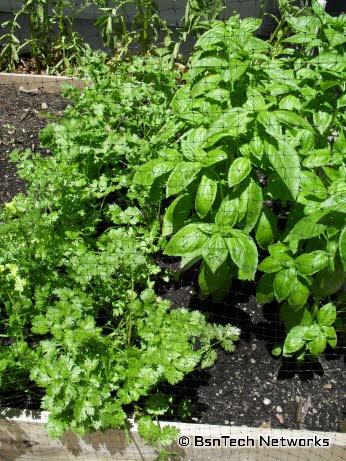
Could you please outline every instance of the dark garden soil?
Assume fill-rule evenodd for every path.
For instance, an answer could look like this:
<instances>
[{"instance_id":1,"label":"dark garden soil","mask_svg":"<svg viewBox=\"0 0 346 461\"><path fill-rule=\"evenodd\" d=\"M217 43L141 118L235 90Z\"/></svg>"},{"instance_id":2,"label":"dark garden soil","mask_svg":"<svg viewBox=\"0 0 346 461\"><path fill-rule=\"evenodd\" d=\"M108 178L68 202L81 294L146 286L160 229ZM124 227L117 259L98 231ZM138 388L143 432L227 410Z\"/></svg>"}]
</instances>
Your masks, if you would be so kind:
<instances>
[{"instance_id":1,"label":"dark garden soil","mask_svg":"<svg viewBox=\"0 0 346 461\"><path fill-rule=\"evenodd\" d=\"M191 268L180 281L157 285L158 293L164 298L171 300L173 307L185 307L189 309L198 309L206 313L211 321L236 325L242 329L241 339L236 345L235 353L220 352L216 363L211 369L195 372L173 389L178 399L190 398L194 407L192 417L188 421L210 424L240 425L333 431L341 431L345 415L343 411L346 394L344 387L344 344L339 344L337 351L329 351L319 362L298 367L296 363L273 358L270 353L271 349L283 336L278 320L277 306L271 305L260 307L254 298L255 284L235 284L225 303L214 303L209 299L199 299L197 295L197 271ZM60 115L67 103L58 95L22 93L12 88L0 86L0 203L8 201L17 193L25 190L24 184L17 178L15 166L9 162L8 154L15 148L30 148L39 152L38 132L49 120L48 113ZM33 387L26 398L20 391L16 396L0 396L0 404L6 403L10 406L36 408L40 392ZM159 260L161 267L175 271L178 267L177 261L169 260Z\"/></svg>"},{"instance_id":2,"label":"dark garden soil","mask_svg":"<svg viewBox=\"0 0 346 461\"><path fill-rule=\"evenodd\" d=\"M207 315L210 321L221 324L230 323L240 328L242 332L234 353L219 351L217 363L210 369L199 371L185 379L179 386L178 394L183 398L190 398L196 408L190 421L206 424L221 424L225 425L317 430L328 431L345 431L344 427L346 390L344 386L344 358L345 344L341 342L336 350L329 350L319 362L299 366L292 361L273 358L270 352L276 343L285 337L279 323L277 306L273 304L261 306L255 300L255 283L246 285L235 284L228 298L222 303L213 303L212 299L198 299L197 270L191 269L174 287L161 287L161 296L172 301L173 307L184 307L202 310Z\"/></svg>"},{"instance_id":3,"label":"dark garden soil","mask_svg":"<svg viewBox=\"0 0 346 461\"><path fill-rule=\"evenodd\" d=\"M34 92L30 93L21 92L10 86L4 85L0 85L0 204L11 200L16 193L25 191L24 185L17 175L15 165L9 161L9 155L12 150L29 148L37 152L43 150L39 149L38 134L39 130L45 126L50 120L49 113L53 113L58 116L67 105L66 101L60 95L39 93Z\"/></svg>"}]
</instances>

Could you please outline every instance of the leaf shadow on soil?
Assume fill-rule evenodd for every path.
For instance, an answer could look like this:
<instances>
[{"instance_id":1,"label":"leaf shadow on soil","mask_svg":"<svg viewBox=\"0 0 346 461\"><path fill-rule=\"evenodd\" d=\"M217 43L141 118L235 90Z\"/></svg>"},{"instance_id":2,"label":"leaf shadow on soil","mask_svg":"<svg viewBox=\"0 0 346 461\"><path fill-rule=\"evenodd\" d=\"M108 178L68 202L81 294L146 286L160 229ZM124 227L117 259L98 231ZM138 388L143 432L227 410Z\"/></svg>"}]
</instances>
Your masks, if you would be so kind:
<instances>
[{"instance_id":1,"label":"leaf shadow on soil","mask_svg":"<svg viewBox=\"0 0 346 461\"><path fill-rule=\"evenodd\" d=\"M258 305L255 297L256 283L246 283L234 281L230 294L224 302L215 302L209 297L202 299L198 296L198 266L194 266L176 278L175 282L170 282L166 284L162 282L155 288L162 298L170 300L173 308L183 307L193 310L197 310L205 314L209 321L223 325L229 323L240 328L241 333L239 342L242 342L245 348L250 349L252 340L256 340L264 345L273 364L279 362L279 367L275 367L277 371L276 377L277 381L290 381L297 377L300 382L310 382L317 376L324 377L324 371L320 361L311 362L307 361L298 365L295 360L288 358L276 358L271 355L273 347L284 340L285 336L284 328L279 319L279 311L277 303L269 303L265 305ZM218 363L213 368L204 370L198 369L189 375L177 386L163 385L162 390L176 396L177 406L184 398L192 401L194 405L193 415L198 419L209 408L206 404L200 401L198 390L201 386L209 386ZM341 343L335 351L328 347L323 358L328 361L338 360L343 356L344 347ZM170 269L178 275L176 258L161 257L159 263L162 269Z\"/></svg>"}]
</instances>

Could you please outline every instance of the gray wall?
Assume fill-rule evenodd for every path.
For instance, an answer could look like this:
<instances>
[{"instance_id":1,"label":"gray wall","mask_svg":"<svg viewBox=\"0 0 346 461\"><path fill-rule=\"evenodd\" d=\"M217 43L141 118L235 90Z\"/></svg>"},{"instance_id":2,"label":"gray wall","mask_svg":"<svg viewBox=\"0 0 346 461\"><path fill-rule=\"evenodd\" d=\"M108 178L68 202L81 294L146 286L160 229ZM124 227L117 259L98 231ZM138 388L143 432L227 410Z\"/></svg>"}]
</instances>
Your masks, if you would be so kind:
<instances>
[{"instance_id":1,"label":"gray wall","mask_svg":"<svg viewBox=\"0 0 346 461\"><path fill-rule=\"evenodd\" d=\"M223 17L228 17L234 12L239 13L241 17L260 17L265 11L274 15L278 13L277 6L277 0L226 0L227 6L223 13ZM102 49L103 47L99 31L94 25L94 20L102 13L94 6L81 11L75 23L75 30L95 49ZM156 0L162 15L172 27L179 26L185 11L186 0ZM11 18L11 13L19 9L22 4L22 0L0 0L0 24ZM345 10L346 0L327 0L327 7L326 9L329 14L336 15ZM264 17L258 35L268 38L275 27L275 22L269 15ZM23 41L27 35L28 26L25 20L21 20L22 27L17 33L19 39ZM134 5L128 5L125 12L130 23L135 11ZM190 51L193 44L191 41L185 44L181 51L187 55ZM81 5L81 0L74 0L77 5ZM3 31L0 27L0 37ZM291 0L299 2L304 0Z\"/></svg>"},{"instance_id":2,"label":"gray wall","mask_svg":"<svg viewBox=\"0 0 346 461\"><path fill-rule=\"evenodd\" d=\"M102 49L103 47L99 31L94 25L95 20L101 13L94 5L82 11L77 17L74 28L86 41L93 49ZM223 17L228 17L234 12L238 13L243 17L257 17L260 15L262 2L268 7L277 0L227 0L227 6L223 13ZM157 0L162 17L165 18L170 26L179 26L183 17L185 12L186 0ZM11 18L11 13L19 9L22 4L22 0L0 0L0 24ZM21 42L27 37L28 25L26 20L23 17L20 21L21 25L21 29L17 30L17 35ZM130 23L136 11L134 5L129 4L124 11ZM182 49L183 54L189 53L192 46L192 42L184 45ZM74 0L78 7L81 3L81 0ZM0 28L0 36L2 32Z\"/></svg>"},{"instance_id":3,"label":"gray wall","mask_svg":"<svg viewBox=\"0 0 346 461\"><path fill-rule=\"evenodd\" d=\"M161 12L163 17L172 25L177 24L183 16L185 10L186 0L158 0L157 3ZM227 7L224 13L228 15L234 11L238 12L242 17L255 16L259 16L261 0L227 0ZM20 8L23 2L19 0L0 0L0 12L12 12ZM81 12L78 17L82 19L95 19L100 13L94 5ZM131 4L126 7L126 14L131 18L135 11L135 7ZM77 5L81 4L81 0L74 0ZM269 0L263 0L266 2Z\"/></svg>"}]
</instances>

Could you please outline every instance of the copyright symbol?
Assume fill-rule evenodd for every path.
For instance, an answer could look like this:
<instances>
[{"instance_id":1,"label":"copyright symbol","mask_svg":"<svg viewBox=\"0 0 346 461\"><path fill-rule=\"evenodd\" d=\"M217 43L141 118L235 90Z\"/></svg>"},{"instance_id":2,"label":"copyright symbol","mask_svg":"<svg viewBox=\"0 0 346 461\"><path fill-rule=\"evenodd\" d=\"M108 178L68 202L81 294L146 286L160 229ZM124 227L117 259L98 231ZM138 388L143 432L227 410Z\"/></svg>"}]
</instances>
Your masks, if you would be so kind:
<instances>
[{"instance_id":1,"label":"copyright symbol","mask_svg":"<svg viewBox=\"0 0 346 461\"><path fill-rule=\"evenodd\" d=\"M190 442L188 437L186 436L183 436L179 437L179 438L178 442L181 447L186 447L188 446Z\"/></svg>"}]
</instances>

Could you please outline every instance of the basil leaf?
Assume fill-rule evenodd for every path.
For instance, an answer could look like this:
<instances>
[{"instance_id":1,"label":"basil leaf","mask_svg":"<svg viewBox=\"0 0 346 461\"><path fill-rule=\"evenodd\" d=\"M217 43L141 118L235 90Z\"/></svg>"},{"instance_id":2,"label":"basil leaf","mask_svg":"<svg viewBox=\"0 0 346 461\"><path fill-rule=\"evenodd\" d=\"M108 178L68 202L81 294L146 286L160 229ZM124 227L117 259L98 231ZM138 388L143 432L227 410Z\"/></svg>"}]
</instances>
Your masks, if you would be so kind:
<instances>
[{"instance_id":1,"label":"basil leaf","mask_svg":"<svg viewBox=\"0 0 346 461\"><path fill-rule=\"evenodd\" d=\"M304 151L304 154L307 153L313 149L315 142L315 137L313 132L308 130L300 130L298 133L298 138L302 147Z\"/></svg>"},{"instance_id":2,"label":"basil leaf","mask_svg":"<svg viewBox=\"0 0 346 461\"><path fill-rule=\"evenodd\" d=\"M203 262L200 269L198 279L199 285L203 293L208 294L217 292L221 292L221 295L226 295L230 287L231 283L231 275L229 267L225 261L214 274L205 262Z\"/></svg>"},{"instance_id":3,"label":"basil leaf","mask_svg":"<svg viewBox=\"0 0 346 461\"><path fill-rule=\"evenodd\" d=\"M306 304L309 294L309 288L304 284L297 278L293 281L291 291L287 299L288 304L293 307L296 308L304 306Z\"/></svg>"},{"instance_id":4,"label":"basil leaf","mask_svg":"<svg viewBox=\"0 0 346 461\"><path fill-rule=\"evenodd\" d=\"M180 269L182 272L187 270L195 264L200 260L202 259L201 248L198 249L190 253L184 254L181 258Z\"/></svg>"},{"instance_id":5,"label":"basil leaf","mask_svg":"<svg viewBox=\"0 0 346 461\"><path fill-rule=\"evenodd\" d=\"M248 233L254 228L260 216L263 205L263 196L261 187L250 177L250 182L248 187L247 187L245 192L247 196L247 206L244 231Z\"/></svg>"},{"instance_id":6,"label":"basil leaf","mask_svg":"<svg viewBox=\"0 0 346 461\"><path fill-rule=\"evenodd\" d=\"M292 27L294 31L301 32L307 35L315 34L315 30L320 26L320 22L318 18L317 17L313 15L310 16L304 15L300 16L289 16L287 19L288 24Z\"/></svg>"},{"instance_id":7,"label":"basil leaf","mask_svg":"<svg viewBox=\"0 0 346 461\"><path fill-rule=\"evenodd\" d=\"M178 231L182 227L186 224L186 220L188 219L190 211L192 207L192 202L191 198L189 194L185 194L180 196L179 196L170 204L165 213L163 220L162 235L167 236Z\"/></svg>"},{"instance_id":8,"label":"basil leaf","mask_svg":"<svg viewBox=\"0 0 346 461\"><path fill-rule=\"evenodd\" d=\"M180 115L191 112L191 109L193 100L190 93L190 89L188 86L184 86L178 90L172 100L171 106L173 110L176 114Z\"/></svg>"},{"instance_id":9,"label":"basil leaf","mask_svg":"<svg viewBox=\"0 0 346 461\"><path fill-rule=\"evenodd\" d=\"M133 178L133 182L138 185L145 187L149 187L153 184L156 179L165 174L170 172L175 166L175 162L170 162L164 161L160 158L149 161L140 167L139 167Z\"/></svg>"},{"instance_id":10,"label":"basil leaf","mask_svg":"<svg viewBox=\"0 0 346 461\"><path fill-rule=\"evenodd\" d=\"M220 81L220 75L216 74L212 74L204 77L194 84L191 88L191 95L194 99L195 98L199 96L204 95L208 92L216 88L217 88L217 86Z\"/></svg>"},{"instance_id":11,"label":"basil leaf","mask_svg":"<svg viewBox=\"0 0 346 461\"><path fill-rule=\"evenodd\" d=\"M195 179L201 168L200 163L196 162L180 162L174 169L170 175L167 182L166 189L166 198L179 193L183 190Z\"/></svg>"},{"instance_id":12,"label":"basil leaf","mask_svg":"<svg viewBox=\"0 0 346 461\"><path fill-rule=\"evenodd\" d=\"M229 157L227 155L223 150L219 148L207 152L205 156L201 161L203 167L208 167L225 160Z\"/></svg>"},{"instance_id":13,"label":"basil leaf","mask_svg":"<svg viewBox=\"0 0 346 461\"><path fill-rule=\"evenodd\" d=\"M181 142L181 146L182 152L185 158L191 162L201 162L206 155L206 152L199 146L189 142L190 141L184 140Z\"/></svg>"},{"instance_id":14,"label":"basil leaf","mask_svg":"<svg viewBox=\"0 0 346 461\"><path fill-rule=\"evenodd\" d=\"M226 68L228 67L228 63L224 58L213 56L208 56L210 57L205 57L197 60L197 61L192 60L190 68L189 75L191 78L191 75L197 75L192 71L201 69L202 71L207 70L211 68L216 68L217 70L221 70L222 68Z\"/></svg>"},{"instance_id":15,"label":"basil leaf","mask_svg":"<svg viewBox=\"0 0 346 461\"><path fill-rule=\"evenodd\" d=\"M210 128L208 132L208 137L207 146L211 146L221 139L225 137L231 137L235 138L247 132L247 123L253 119L249 116L248 111L242 108L236 107L225 112L211 124Z\"/></svg>"},{"instance_id":16,"label":"basil leaf","mask_svg":"<svg viewBox=\"0 0 346 461\"><path fill-rule=\"evenodd\" d=\"M262 188L251 178L247 178L236 190L232 191L231 196L237 196L239 199L239 222L244 221L244 232L249 233L255 226L261 213L263 202Z\"/></svg>"},{"instance_id":17,"label":"basil leaf","mask_svg":"<svg viewBox=\"0 0 346 461\"><path fill-rule=\"evenodd\" d=\"M230 94L229 90L224 89L220 88L216 88L206 93L205 97L209 99L211 99L217 101L221 103L226 101L229 100L230 96Z\"/></svg>"},{"instance_id":18,"label":"basil leaf","mask_svg":"<svg viewBox=\"0 0 346 461\"><path fill-rule=\"evenodd\" d=\"M277 139L283 138L282 137L282 128L277 117L276 116L274 112L264 111L260 111L257 117L257 121L264 127L267 133Z\"/></svg>"},{"instance_id":19,"label":"basil leaf","mask_svg":"<svg viewBox=\"0 0 346 461\"><path fill-rule=\"evenodd\" d=\"M283 354L284 356L292 354L299 351L301 349L305 346L305 342L304 335L306 331L307 327L301 326L294 326L289 332L285 340L283 350Z\"/></svg>"},{"instance_id":20,"label":"basil leaf","mask_svg":"<svg viewBox=\"0 0 346 461\"><path fill-rule=\"evenodd\" d=\"M264 208L262 212L259 220L257 226L255 235L256 241L262 249L266 249L274 240L276 235L277 225L277 219L274 213L269 208Z\"/></svg>"},{"instance_id":21,"label":"basil leaf","mask_svg":"<svg viewBox=\"0 0 346 461\"><path fill-rule=\"evenodd\" d=\"M307 327L311 326L313 322L312 317L308 309L303 307L296 309L286 303L281 303L280 310L279 314L280 320L284 322L285 328L288 333L293 327L298 325Z\"/></svg>"},{"instance_id":22,"label":"basil leaf","mask_svg":"<svg viewBox=\"0 0 346 461\"><path fill-rule=\"evenodd\" d=\"M316 56L310 60L310 62L325 71L343 72L346 68L346 62L345 57L335 53L327 52L325 53L321 53Z\"/></svg>"},{"instance_id":23,"label":"basil leaf","mask_svg":"<svg viewBox=\"0 0 346 461\"><path fill-rule=\"evenodd\" d=\"M299 256L295 261L296 267L300 274L305 275L311 275L323 269L328 263L329 257L327 252L323 251L316 250L316 251L309 253L304 254Z\"/></svg>"},{"instance_id":24,"label":"basil leaf","mask_svg":"<svg viewBox=\"0 0 346 461\"><path fill-rule=\"evenodd\" d=\"M318 111L313 113L313 121L316 128L322 136L325 132L326 132L331 123L333 118L332 115L322 111Z\"/></svg>"},{"instance_id":25,"label":"basil leaf","mask_svg":"<svg viewBox=\"0 0 346 461\"><path fill-rule=\"evenodd\" d=\"M322 332L318 335L318 336L308 343L308 348L312 356L318 356L324 352L326 345L326 338Z\"/></svg>"},{"instance_id":26,"label":"basil leaf","mask_svg":"<svg viewBox=\"0 0 346 461\"><path fill-rule=\"evenodd\" d=\"M346 270L346 228L345 226L340 235L339 242L339 251L340 253L341 261L345 270Z\"/></svg>"},{"instance_id":27,"label":"basil leaf","mask_svg":"<svg viewBox=\"0 0 346 461\"><path fill-rule=\"evenodd\" d=\"M184 141L185 142L196 147L203 148L204 148L204 144L207 137L207 129L203 127L198 127L192 129L188 131L185 138L182 142Z\"/></svg>"},{"instance_id":28,"label":"basil leaf","mask_svg":"<svg viewBox=\"0 0 346 461\"><path fill-rule=\"evenodd\" d=\"M273 301L275 298L273 287L274 280L275 276L275 274L264 274L260 279L257 285L256 296L256 298L257 302L261 304Z\"/></svg>"},{"instance_id":29,"label":"basil leaf","mask_svg":"<svg viewBox=\"0 0 346 461\"><path fill-rule=\"evenodd\" d=\"M335 348L337 344L337 335L334 327L328 326L321 326L322 330L327 339L327 343L333 348Z\"/></svg>"},{"instance_id":30,"label":"basil leaf","mask_svg":"<svg viewBox=\"0 0 346 461\"><path fill-rule=\"evenodd\" d=\"M231 82L233 83L240 79L245 73L249 67L250 66L250 62L249 58L248 60L244 59L244 57L241 57L241 59L231 58L229 62L229 68L224 71L222 75L223 80L226 82Z\"/></svg>"},{"instance_id":31,"label":"basil leaf","mask_svg":"<svg viewBox=\"0 0 346 461\"><path fill-rule=\"evenodd\" d=\"M231 166L229 170L228 177L228 183L230 187L232 187L241 182L248 176L251 171L251 163L249 159L242 157L235 159Z\"/></svg>"},{"instance_id":32,"label":"basil leaf","mask_svg":"<svg viewBox=\"0 0 346 461\"><path fill-rule=\"evenodd\" d=\"M165 161L174 163L176 164L183 160L181 153L177 150L172 148L166 148L159 151L159 158Z\"/></svg>"},{"instance_id":33,"label":"basil leaf","mask_svg":"<svg viewBox=\"0 0 346 461\"><path fill-rule=\"evenodd\" d=\"M247 100L243 107L250 110L251 111L259 112L260 111L266 110L266 103L264 98L260 93L249 90L247 92Z\"/></svg>"},{"instance_id":34,"label":"basil leaf","mask_svg":"<svg viewBox=\"0 0 346 461\"><path fill-rule=\"evenodd\" d=\"M217 182L204 175L203 175L200 182L197 192L195 202L195 207L198 214L202 219L207 215L211 208L216 198L218 185Z\"/></svg>"},{"instance_id":35,"label":"basil leaf","mask_svg":"<svg viewBox=\"0 0 346 461\"><path fill-rule=\"evenodd\" d=\"M321 235L327 228L327 224L321 223L322 217L323 219L327 212L319 210L315 212L310 215L303 218L296 223L290 231L286 238L283 240L286 242L297 240L309 239Z\"/></svg>"},{"instance_id":36,"label":"basil leaf","mask_svg":"<svg viewBox=\"0 0 346 461\"><path fill-rule=\"evenodd\" d=\"M320 207L323 209L334 211L346 214L346 192L342 192L337 194L333 195L323 202L321 203Z\"/></svg>"},{"instance_id":37,"label":"basil leaf","mask_svg":"<svg viewBox=\"0 0 346 461\"><path fill-rule=\"evenodd\" d=\"M240 231L233 229L232 233L235 237L227 238L225 239L229 252L233 261L239 269L238 274L239 279L244 280L254 280L258 262L258 255L257 248L254 242L251 237Z\"/></svg>"},{"instance_id":38,"label":"basil leaf","mask_svg":"<svg viewBox=\"0 0 346 461\"><path fill-rule=\"evenodd\" d=\"M300 100L295 96L291 95L289 95L284 97L280 100L279 105L280 109L285 109L290 111L290 110L294 109L299 111L300 110L302 105Z\"/></svg>"},{"instance_id":39,"label":"basil leaf","mask_svg":"<svg viewBox=\"0 0 346 461\"><path fill-rule=\"evenodd\" d=\"M302 128L308 129L312 129L311 128L309 124L305 119L294 112L289 110L276 110L278 111L274 111L274 113L278 120L283 123L286 124L294 126L298 126Z\"/></svg>"},{"instance_id":40,"label":"basil leaf","mask_svg":"<svg viewBox=\"0 0 346 461\"><path fill-rule=\"evenodd\" d=\"M267 257L259 264L258 268L262 271L268 273L273 273L277 272L283 268L284 267L292 266L294 261L293 260L290 256L285 253L276 253Z\"/></svg>"},{"instance_id":41,"label":"basil leaf","mask_svg":"<svg viewBox=\"0 0 346 461\"><path fill-rule=\"evenodd\" d=\"M300 181L300 164L298 154L289 143L285 143L282 141L278 141L278 150L273 145L268 144L267 157L275 171L286 186L294 199L296 199L299 191Z\"/></svg>"},{"instance_id":42,"label":"basil leaf","mask_svg":"<svg viewBox=\"0 0 346 461\"><path fill-rule=\"evenodd\" d=\"M264 146L262 140L257 136L253 138L248 145L251 152L258 160L261 160L263 156L264 150Z\"/></svg>"},{"instance_id":43,"label":"basil leaf","mask_svg":"<svg viewBox=\"0 0 346 461\"><path fill-rule=\"evenodd\" d=\"M202 254L203 258L212 272L215 273L218 268L226 261L228 254L227 247L224 240L220 234L214 234L207 240L203 246L202 250Z\"/></svg>"},{"instance_id":44,"label":"basil leaf","mask_svg":"<svg viewBox=\"0 0 346 461\"><path fill-rule=\"evenodd\" d=\"M316 168L322 166L328 165L331 161L331 154L329 150L327 149L320 149L313 151L308 157L304 159L303 164L305 167L312 168Z\"/></svg>"},{"instance_id":45,"label":"basil leaf","mask_svg":"<svg viewBox=\"0 0 346 461\"><path fill-rule=\"evenodd\" d=\"M231 200L226 197L222 202L217 213L215 217L215 222L219 227L232 226L236 223L239 217L239 199L235 199Z\"/></svg>"},{"instance_id":46,"label":"basil leaf","mask_svg":"<svg viewBox=\"0 0 346 461\"><path fill-rule=\"evenodd\" d=\"M332 303L328 303L323 306L319 309L317 313L317 317L318 323L322 326L329 326L333 324L335 322L336 318L336 308Z\"/></svg>"},{"instance_id":47,"label":"basil leaf","mask_svg":"<svg viewBox=\"0 0 346 461\"><path fill-rule=\"evenodd\" d=\"M289 269L284 269L277 273L275 277L273 286L276 299L280 302L288 298L292 290L294 282L296 281L296 272L294 268L287 268Z\"/></svg>"},{"instance_id":48,"label":"basil leaf","mask_svg":"<svg viewBox=\"0 0 346 461\"><path fill-rule=\"evenodd\" d=\"M268 250L271 256L289 252L288 251L288 247L283 243L279 242L271 245L269 245Z\"/></svg>"},{"instance_id":49,"label":"basil leaf","mask_svg":"<svg viewBox=\"0 0 346 461\"><path fill-rule=\"evenodd\" d=\"M169 242L165 247L164 253L170 256L182 256L187 253L190 253L202 247L207 240L207 234L203 233L197 223L192 223L194 224L189 224L178 231Z\"/></svg>"},{"instance_id":50,"label":"basil leaf","mask_svg":"<svg viewBox=\"0 0 346 461\"><path fill-rule=\"evenodd\" d=\"M320 200L326 199L327 195L327 190L322 181L315 171L310 171L302 170L301 173L300 191L297 200L300 203L305 205L311 201L311 198L315 197Z\"/></svg>"},{"instance_id":51,"label":"basil leaf","mask_svg":"<svg viewBox=\"0 0 346 461\"><path fill-rule=\"evenodd\" d=\"M346 42L346 39L345 34L336 31L334 28L329 27L324 29L324 31L323 31L327 38L331 46L334 47L342 44Z\"/></svg>"},{"instance_id":52,"label":"basil leaf","mask_svg":"<svg viewBox=\"0 0 346 461\"><path fill-rule=\"evenodd\" d=\"M209 49L211 45L223 44L224 43L226 38L227 38L228 33L225 27L214 27L203 34L202 35L197 41L195 45L196 48Z\"/></svg>"},{"instance_id":53,"label":"basil leaf","mask_svg":"<svg viewBox=\"0 0 346 461\"><path fill-rule=\"evenodd\" d=\"M304 338L305 339L309 341L312 340L321 334L321 329L319 325L315 323L312 325L305 331Z\"/></svg>"},{"instance_id":54,"label":"basil leaf","mask_svg":"<svg viewBox=\"0 0 346 461\"><path fill-rule=\"evenodd\" d=\"M335 261L335 267L333 271L330 271L328 267L325 268L321 271L316 274L313 281L312 288L313 293L319 297L329 296L335 293L340 289L343 284L345 280L345 273L343 268L341 264L337 264L337 258Z\"/></svg>"}]
</instances>

